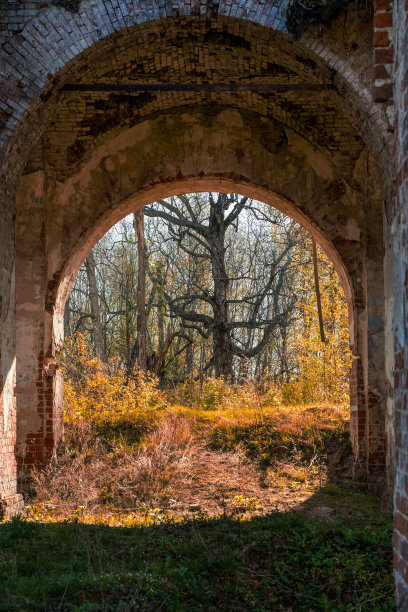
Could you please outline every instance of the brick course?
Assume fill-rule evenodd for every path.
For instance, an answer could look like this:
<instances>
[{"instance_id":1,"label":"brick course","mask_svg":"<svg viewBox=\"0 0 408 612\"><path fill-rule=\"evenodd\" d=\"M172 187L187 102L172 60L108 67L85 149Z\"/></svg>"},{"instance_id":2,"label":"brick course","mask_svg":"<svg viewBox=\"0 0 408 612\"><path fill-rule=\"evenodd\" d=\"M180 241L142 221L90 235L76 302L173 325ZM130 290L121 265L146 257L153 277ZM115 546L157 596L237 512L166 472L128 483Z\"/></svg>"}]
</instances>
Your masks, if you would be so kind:
<instances>
[{"instance_id":1,"label":"brick course","mask_svg":"<svg viewBox=\"0 0 408 612\"><path fill-rule=\"evenodd\" d=\"M373 22L374 28L373 42L374 56L374 87L373 96L375 101L386 103L388 111L388 115L391 126L393 123L393 82L392 78L394 53L393 46L393 4L392 0L375 0L374 5L374 18Z\"/></svg>"},{"instance_id":2,"label":"brick course","mask_svg":"<svg viewBox=\"0 0 408 612\"><path fill-rule=\"evenodd\" d=\"M394 2L394 34L395 48L394 71L395 123L396 178L397 196L395 201L393 227L394 248L398 255L398 263L395 270L395 291L398 297L394 316L395 342L395 440L396 444L395 463L394 514L394 567L396 582L397 606L399 611L403 612L408 609L408 400L408 370L407 366L408 348L408 322L405 314L408 296L408 258L407 254L408 240L408 127L406 118L408 111L408 70L407 41L408 5L401 0Z\"/></svg>"}]
</instances>

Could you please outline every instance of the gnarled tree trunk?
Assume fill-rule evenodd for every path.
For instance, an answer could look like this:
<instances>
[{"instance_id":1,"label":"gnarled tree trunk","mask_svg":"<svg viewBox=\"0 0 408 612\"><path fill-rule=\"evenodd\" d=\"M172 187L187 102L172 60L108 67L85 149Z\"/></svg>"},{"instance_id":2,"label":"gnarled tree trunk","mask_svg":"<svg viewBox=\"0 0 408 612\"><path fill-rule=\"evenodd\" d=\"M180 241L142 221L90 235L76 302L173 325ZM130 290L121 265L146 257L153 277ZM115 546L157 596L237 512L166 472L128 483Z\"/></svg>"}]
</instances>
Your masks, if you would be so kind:
<instances>
[{"instance_id":1,"label":"gnarled tree trunk","mask_svg":"<svg viewBox=\"0 0 408 612\"><path fill-rule=\"evenodd\" d=\"M228 206L226 194L219 194L216 202L210 193L211 208L209 222L209 229L211 244L211 262L214 292L213 299L213 310L214 316L212 337L213 341L213 359L216 378L224 375L227 379L232 377L232 358L231 331L228 325L228 306L227 295L229 280L225 266L225 212Z\"/></svg>"}]
</instances>

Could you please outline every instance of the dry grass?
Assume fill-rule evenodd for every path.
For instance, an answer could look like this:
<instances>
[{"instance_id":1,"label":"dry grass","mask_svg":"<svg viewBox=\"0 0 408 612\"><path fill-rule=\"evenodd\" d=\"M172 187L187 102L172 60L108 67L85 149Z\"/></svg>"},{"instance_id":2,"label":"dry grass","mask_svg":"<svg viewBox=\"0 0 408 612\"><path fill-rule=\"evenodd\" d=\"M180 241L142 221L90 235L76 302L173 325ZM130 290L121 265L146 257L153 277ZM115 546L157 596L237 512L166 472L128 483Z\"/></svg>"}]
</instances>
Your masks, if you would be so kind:
<instances>
[{"instance_id":1,"label":"dry grass","mask_svg":"<svg viewBox=\"0 0 408 612\"><path fill-rule=\"evenodd\" d=\"M323 405L285 405L273 387L261 389L250 383L232 386L223 380L207 379L201 387L194 383L181 386L166 395L158 387L158 380L139 374L127 385L121 372L110 374L95 358L81 364L86 376L67 383L65 396L66 444L45 470L34 474L35 493L29 512L52 508L53 516L68 517L79 510L92 516L132 512L146 508L176 513L189 512L191 508L217 515L244 505L232 502L236 498L259 500L251 505L261 513L277 508L300 503L327 479L331 455L341 447L344 454L342 464L347 467L348 410L343 406Z\"/></svg>"},{"instance_id":2,"label":"dry grass","mask_svg":"<svg viewBox=\"0 0 408 612\"><path fill-rule=\"evenodd\" d=\"M88 522L104 522L110 524L130 524L151 521L164 513L176 517L199 511L213 516L240 511L262 514L278 509L286 510L303 503L328 481L330 459L316 448L315 439L324 439L325 432L332 436L343 422L342 412L334 410L330 415L327 406L325 420L318 410L307 411L305 407L282 407L263 412L262 416L248 410L195 410L185 406L166 407L141 437L138 425L136 440L132 438L132 430L126 429L107 433L106 428L85 420L67 422L66 446L46 469L35 474L35 495L29 508L29 515L44 520L79 519ZM300 450L300 440L308 449L311 439L314 444L310 449L311 458L305 459ZM348 470L346 448L342 465ZM338 451L339 445L334 443L333 450Z\"/></svg>"},{"instance_id":3,"label":"dry grass","mask_svg":"<svg viewBox=\"0 0 408 612\"><path fill-rule=\"evenodd\" d=\"M150 502L155 498L166 494L166 488L174 473L179 473L187 468L190 456L197 443L193 436L191 423L184 415L172 414L160 421L155 430L146 435L142 443L130 445L122 437L109 441L101 436L94 424L82 421L68 426L66 447L49 465L46 469L34 474L35 492L35 502L40 504L51 500L57 512L66 513L79 506L98 511L108 508L132 509L144 502Z\"/></svg>"}]
</instances>

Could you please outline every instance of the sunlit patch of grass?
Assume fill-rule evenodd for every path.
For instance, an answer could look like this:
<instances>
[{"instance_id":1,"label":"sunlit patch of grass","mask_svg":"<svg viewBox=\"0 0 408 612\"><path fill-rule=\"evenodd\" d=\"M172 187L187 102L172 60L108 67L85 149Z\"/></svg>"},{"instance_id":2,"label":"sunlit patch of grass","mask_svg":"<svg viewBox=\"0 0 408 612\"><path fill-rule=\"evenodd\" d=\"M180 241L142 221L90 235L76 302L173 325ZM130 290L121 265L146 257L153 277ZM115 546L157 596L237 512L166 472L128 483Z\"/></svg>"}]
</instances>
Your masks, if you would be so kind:
<instances>
[{"instance_id":1,"label":"sunlit patch of grass","mask_svg":"<svg viewBox=\"0 0 408 612\"><path fill-rule=\"evenodd\" d=\"M292 480L303 483L308 479L308 470L303 467L298 468L298 467L292 465L288 465L283 468L277 471L277 476L282 477L286 480L287 479Z\"/></svg>"},{"instance_id":2,"label":"sunlit patch of grass","mask_svg":"<svg viewBox=\"0 0 408 612\"><path fill-rule=\"evenodd\" d=\"M304 460L311 460L315 454L325 455L337 445L348 445L348 417L347 410L343 407L327 405L311 406L304 405L292 406L279 405L266 407L256 413L244 409L240 411L236 409L216 413L212 413L207 416L207 422L211 423L210 444L214 449L232 450L240 446L248 457L256 458L262 465L268 465L278 459L286 456L301 455ZM197 419L203 418L199 412Z\"/></svg>"}]
</instances>

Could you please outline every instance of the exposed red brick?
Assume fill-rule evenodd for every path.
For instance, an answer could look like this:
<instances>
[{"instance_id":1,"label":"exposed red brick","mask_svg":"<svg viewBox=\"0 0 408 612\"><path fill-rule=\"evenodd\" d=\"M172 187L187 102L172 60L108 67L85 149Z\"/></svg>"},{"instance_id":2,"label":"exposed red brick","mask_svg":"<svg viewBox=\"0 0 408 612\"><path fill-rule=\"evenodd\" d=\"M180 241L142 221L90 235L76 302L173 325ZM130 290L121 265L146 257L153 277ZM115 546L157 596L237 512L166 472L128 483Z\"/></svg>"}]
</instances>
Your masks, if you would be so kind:
<instances>
[{"instance_id":1,"label":"exposed red brick","mask_svg":"<svg viewBox=\"0 0 408 612\"><path fill-rule=\"evenodd\" d=\"M375 12L387 10L392 10L392 0L375 0L374 3L374 10Z\"/></svg>"},{"instance_id":2,"label":"exposed red brick","mask_svg":"<svg viewBox=\"0 0 408 612\"><path fill-rule=\"evenodd\" d=\"M384 47L388 48L390 44L389 32L387 31L375 31L374 34L374 46L377 47Z\"/></svg>"},{"instance_id":3,"label":"exposed red brick","mask_svg":"<svg viewBox=\"0 0 408 612\"><path fill-rule=\"evenodd\" d=\"M387 84L385 84L378 87L379 86L374 86L374 99L376 102L380 102L389 100L393 95L393 87L391 83Z\"/></svg>"},{"instance_id":4,"label":"exposed red brick","mask_svg":"<svg viewBox=\"0 0 408 612\"><path fill-rule=\"evenodd\" d=\"M374 66L374 78L383 80L390 79L390 76L384 65L381 64L379 65Z\"/></svg>"},{"instance_id":5,"label":"exposed red brick","mask_svg":"<svg viewBox=\"0 0 408 612\"><path fill-rule=\"evenodd\" d=\"M393 60L393 49L375 49L374 53L375 63L376 64L392 64Z\"/></svg>"},{"instance_id":6,"label":"exposed red brick","mask_svg":"<svg viewBox=\"0 0 408 612\"><path fill-rule=\"evenodd\" d=\"M390 12L385 13L379 12L381 13L376 13L374 16L374 27L377 28L388 28L392 27L392 13Z\"/></svg>"}]
</instances>

